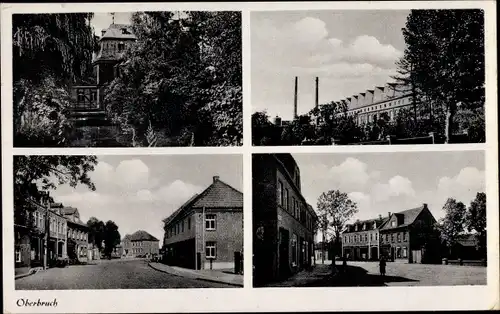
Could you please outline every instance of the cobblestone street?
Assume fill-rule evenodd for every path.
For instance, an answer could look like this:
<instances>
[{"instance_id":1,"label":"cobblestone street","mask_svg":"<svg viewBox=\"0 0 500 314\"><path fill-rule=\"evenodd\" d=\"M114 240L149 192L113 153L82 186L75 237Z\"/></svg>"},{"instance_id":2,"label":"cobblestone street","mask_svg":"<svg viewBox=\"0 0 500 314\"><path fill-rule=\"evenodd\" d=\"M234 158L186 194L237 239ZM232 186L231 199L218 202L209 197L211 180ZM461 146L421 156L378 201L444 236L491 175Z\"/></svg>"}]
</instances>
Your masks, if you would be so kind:
<instances>
[{"instance_id":1,"label":"cobblestone street","mask_svg":"<svg viewBox=\"0 0 500 314\"><path fill-rule=\"evenodd\" d=\"M39 272L33 275L16 280L15 283L16 290L51 290L74 289L151 289L178 288L234 288L233 286L187 278L172 275L157 271L151 268L145 260L108 260L94 261L88 265L71 266L64 268L54 268Z\"/></svg>"}]
</instances>

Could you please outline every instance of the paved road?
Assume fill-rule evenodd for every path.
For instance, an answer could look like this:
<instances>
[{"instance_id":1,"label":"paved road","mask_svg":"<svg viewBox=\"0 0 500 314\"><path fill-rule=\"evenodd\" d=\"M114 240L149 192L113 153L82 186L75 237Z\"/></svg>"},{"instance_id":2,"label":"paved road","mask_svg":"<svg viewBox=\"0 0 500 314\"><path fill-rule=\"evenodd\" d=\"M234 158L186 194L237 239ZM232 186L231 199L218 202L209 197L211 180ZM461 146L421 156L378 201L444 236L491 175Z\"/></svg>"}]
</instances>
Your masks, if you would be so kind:
<instances>
[{"instance_id":1,"label":"paved road","mask_svg":"<svg viewBox=\"0 0 500 314\"><path fill-rule=\"evenodd\" d=\"M388 262L386 269L386 277L382 284L390 286L433 286L448 285L452 286L457 285L485 285L487 276L486 271L486 267L450 265L412 264L393 262L395 263ZM378 262L348 262L349 270L356 275L355 279L360 283L367 283L367 285L379 285L379 266Z\"/></svg>"},{"instance_id":2,"label":"paved road","mask_svg":"<svg viewBox=\"0 0 500 314\"><path fill-rule=\"evenodd\" d=\"M141 289L188 288L234 288L233 286L170 275L150 268L145 260L104 260L93 262L96 264L88 265L71 266L64 268L52 268L27 277L21 278L15 281L16 290L54 290L77 289Z\"/></svg>"}]
</instances>

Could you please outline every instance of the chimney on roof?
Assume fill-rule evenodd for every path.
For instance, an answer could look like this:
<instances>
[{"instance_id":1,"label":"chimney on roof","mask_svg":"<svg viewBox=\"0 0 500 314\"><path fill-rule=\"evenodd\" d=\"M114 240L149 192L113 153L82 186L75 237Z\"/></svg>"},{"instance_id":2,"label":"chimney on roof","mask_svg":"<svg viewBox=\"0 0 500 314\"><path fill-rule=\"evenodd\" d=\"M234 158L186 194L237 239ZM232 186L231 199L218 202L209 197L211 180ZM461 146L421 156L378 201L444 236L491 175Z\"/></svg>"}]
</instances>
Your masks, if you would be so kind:
<instances>
[{"instance_id":1,"label":"chimney on roof","mask_svg":"<svg viewBox=\"0 0 500 314\"><path fill-rule=\"evenodd\" d=\"M315 80L315 108L319 107L318 106L319 100L319 77L316 77Z\"/></svg>"},{"instance_id":2,"label":"chimney on roof","mask_svg":"<svg viewBox=\"0 0 500 314\"><path fill-rule=\"evenodd\" d=\"M213 182L216 183L214 182L219 181L219 176L213 176Z\"/></svg>"},{"instance_id":3,"label":"chimney on roof","mask_svg":"<svg viewBox=\"0 0 500 314\"><path fill-rule=\"evenodd\" d=\"M388 212L388 217L392 216L391 215L391 212Z\"/></svg>"},{"instance_id":4,"label":"chimney on roof","mask_svg":"<svg viewBox=\"0 0 500 314\"><path fill-rule=\"evenodd\" d=\"M382 220L382 216L383 215L379 214L379 220Z\"/></svg>"},{"instance_id":5,"label":"chimney on roof","mask_svg":"<svg viewBox=\"0 0 500 314\"><path fill-rule=\"evenodd\" d=\"M428 209L428 204L427 203L423 203L423 207L424 209Z\"/></svg>"},{"instance_id":6,"label":"chimney on roof","mask_svg":"<svg viewBox=\"0 0 500 314\"><path fill-rule=\"evenodd\" d=\"M106 34L106 29L102 29L101 32L101 36L104 36L105 32Z\"/></svg>"},{"instance_id":7,"label":"chimney on roof","mask_svg":"<svg viewBox=\"0 0 500 314\"><path fill-rule=\"evenodd\" d=\"M297 106L298 98L297 100L298 94L298 78L296 75L295 79L294 92L294 118L296 118L298 117L297 112Z\"/></svg>"}]
</instances>

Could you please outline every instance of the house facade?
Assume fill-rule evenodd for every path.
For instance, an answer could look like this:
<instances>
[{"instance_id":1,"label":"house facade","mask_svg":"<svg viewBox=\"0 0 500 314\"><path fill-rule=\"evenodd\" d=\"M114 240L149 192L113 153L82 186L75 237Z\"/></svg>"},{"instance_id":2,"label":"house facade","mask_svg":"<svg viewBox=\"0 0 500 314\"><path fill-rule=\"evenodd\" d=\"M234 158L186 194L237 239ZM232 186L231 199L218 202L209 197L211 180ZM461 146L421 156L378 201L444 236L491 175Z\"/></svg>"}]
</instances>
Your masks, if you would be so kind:
<instances>
[{"instance_id":1,"label":"house facade","mask_svg":"<svg viewBox=\"0 0 500 314\"><path fill-rule=\"evenodd\" d=\"M128 257L149 257L154 256L159 254L159 239L158 239L147 232L143 230L139 230L131 235L126 235L121 242L118 252L121 256Z\"/></svg>"},{"instance_id":2,"label":"house facade","mask_svg":"<svg viewBox=\"0 0 500 314\"><path fill-rule=\"evenodd\" d=\"M118 66L122 60L124 52L131 44L135 42L136 38L133 33L131 25L123 24L116 24L112 23L108 28L101 31L101 36L99 40L99 47L98 52L94 55L92 63L94 67L96 85L89 85L73 86L72 91L72 97L75 111L103 110L102 103L103 97L104 85L112 81L119 73Z\"/></svg>"},{"instance_id":3,"label":"house facade","mask_svg":"<svg viewBox=\"0 0 500 314\"><path fill-rule=\"evenodd\" d=\"M355 222L346 226L342 235L342 251L344 257L350 260L378 260L380 255L380 231L379 229L383 223L387 220L387 217L383 218L380 215L379 218L360 221L358 220Z\"/></svg>"},{"instance_id":4,"label":"house facade","mask_svg":"<svg viewBox=\"0 0 500 314\"><path fill-rule=\"evenodd\" d=\"M54 203L51 207L67 220L67 254L69 259L81 262L85 262L88 261L88 255L89 245L88 241L89 229L87 225L81 221L79 212L77 208L64 206L60 203Z\"/></svg>"},{"instance_id":5,"label":"house facade","mask_svg":"<svg viewBox=\"0 0 500 314\"><path fill-rule=\"evenodd\" d=\"M395 213L389 213L387 217L362 221L356 221L355 223L348 225L342 235L343 256L355 260L376 260L383 256L391 261L413 263L430 263L437 262L439 258L439 238L433 226L437 222L428 208L427 203L419 207Z\"/></svg>"},{"instance_id":6,"label":"house facade","mask_svg":"<svg viewBox=\"0 0 500 314\"><path fill-rule=\"evenodd\" d=\"M253 226L254 278L256 285L271 281L283 279L303 269L311 266L314 256L314 228L317 216L314 210L305 200L301 193L300 171L297 164L291 154L254 154L252 158L253 176Z\"/></svg>"},{"instance_id":7,"label":"house facade","mask_svg":"<svg viewBox=\"0 0 500 314\"><path fill-rule=\"evenodd\" d=\"M195 194L170 216L164 219L164 242L163 249L164 253L163 260L166 264L195 269L211 269L233 268L235 264L235 256L241 256L243 249L243 194L229 185L220 180L218 176L214 176L212 184L199 194Z\"/></svg>"},{"instance_id":8,"label":"house facade","mask_svg":"<svg viewBox=\"0 0 500 314\"><path fill-rule=\"evenodd\" d=\"M15 265L16 271L25 272L31 268L40 267L44 267L45 249L45 240L47 236L47 265L50 266L54 264L57 259L67 259L67 220L60 214L58 210L50 207L49 204L44 204L40 201L30 200L26 204L26 208L22 209L24 218L22 221L15 221L14 235L15 259Z\"/></svg>"}]
</instances>

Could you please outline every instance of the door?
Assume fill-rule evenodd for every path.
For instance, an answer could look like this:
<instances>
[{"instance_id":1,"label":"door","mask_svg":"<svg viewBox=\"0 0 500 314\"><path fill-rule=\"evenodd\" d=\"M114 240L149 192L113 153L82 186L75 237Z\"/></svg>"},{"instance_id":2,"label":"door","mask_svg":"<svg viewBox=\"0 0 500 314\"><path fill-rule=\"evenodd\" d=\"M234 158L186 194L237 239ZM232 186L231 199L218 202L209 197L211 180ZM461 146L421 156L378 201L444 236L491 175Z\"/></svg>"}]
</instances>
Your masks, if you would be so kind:
<instances>
[{"instance_id":1,"label":"door","mask_svg":"<svg viewBox=\"0 0 500 314\"><path fill-rule=\"evenodd\" d=\"M288 277L289 273L290 273L289 262L289 231L283 228L280 228L279 231L280 236L279 253L279 271L280 277Z\"/></svg>"},{"instance_id":2,"label":"door","mask_svg":"<svg viewBox=\"0 0 500 314\"><path fill-rule=\"evenodd\" d=\"M412 257L413 263L421 263L422 253L421 255L421 250L413 250L412 253Z\"/></svg>"}]
</instances>

